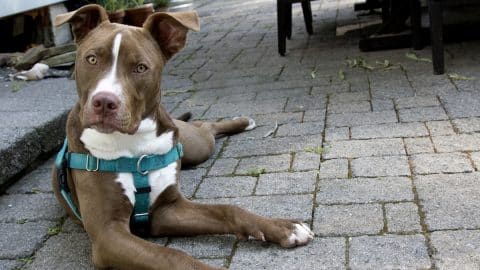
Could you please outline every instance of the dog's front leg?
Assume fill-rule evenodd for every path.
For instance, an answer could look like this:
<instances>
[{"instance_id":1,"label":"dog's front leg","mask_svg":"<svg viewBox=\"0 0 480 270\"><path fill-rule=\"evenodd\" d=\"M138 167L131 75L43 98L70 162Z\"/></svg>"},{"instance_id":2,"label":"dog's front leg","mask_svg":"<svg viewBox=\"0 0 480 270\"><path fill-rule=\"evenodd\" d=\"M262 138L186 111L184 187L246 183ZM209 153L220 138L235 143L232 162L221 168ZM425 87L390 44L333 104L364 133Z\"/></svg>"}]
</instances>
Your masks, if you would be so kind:
<instances>
[{"instance_id":1,"label":"dog's front leg","mask_svg":"<svg viewBox=\"0 0 480 270\"><path fill-rule=\"evenodd\" d=\"M243 240L251 236L259 240L277 243L284 247L292 247L305 244L313 239L313 234L306 224L290 220L268 218L259 216L238 207L229 205L211 205L195 203L182 198L167 206L161 208L154 212L152 227L152 233L157 236L174 235L222 234L234 234L239 238Z\"/></svg>"},{"instance_id":2,"label":"dog's front leg","mask_svg":"<svg viewBox=\"0 0 480 270\"><path fill-rule=\"evenodd\" d=\"M186 270L211 270L216 269L204 264L181 251L160 246L137 237L129 232L128 227L118 222L113 222L104 228L101 232L92 238L93 254L93 262L96 267L102 269L108 268L121 269L136 269L141 270L145 269Z\"/></svg>"}]
</instances>

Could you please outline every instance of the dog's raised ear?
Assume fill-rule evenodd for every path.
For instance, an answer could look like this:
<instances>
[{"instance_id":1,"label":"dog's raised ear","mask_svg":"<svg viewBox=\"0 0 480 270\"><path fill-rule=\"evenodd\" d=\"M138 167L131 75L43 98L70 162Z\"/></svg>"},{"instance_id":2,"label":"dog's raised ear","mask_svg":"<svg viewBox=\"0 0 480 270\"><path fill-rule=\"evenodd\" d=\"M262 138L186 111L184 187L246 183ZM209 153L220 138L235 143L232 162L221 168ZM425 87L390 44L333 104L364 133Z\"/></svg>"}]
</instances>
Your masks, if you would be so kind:
<instances>
[{"instance_id":1,"label":"dog's raised ear","mask_svg":"<svg viewBox=\"0 0 480 270\"><path fill-rule=\"evenodd\" d=\"M195 11L188 11L190 12L156 13L149 16L143 26L144 29L148 30L160 46L161 49L167 59L170 59L173 55L181 50L185 45L188 30L199 31L200 29L198 16Z\"/></svg>"},{"instance_id":2,"label":"dog's raised ear","mask_svg":"<svg viewBox=\"0 0 480 270\"><path fill-rule=\"evenodd\" d=\"M58 15L55 19L55 26L59 26L65 23L71 23L72 30L76 43L79 43L89 32L100 24L104 21L108 20L108 16L106 11L102 6L94 4L89 4L91 5L86 5L74 11L67 13Z\"/></svg>"}]
</instances>

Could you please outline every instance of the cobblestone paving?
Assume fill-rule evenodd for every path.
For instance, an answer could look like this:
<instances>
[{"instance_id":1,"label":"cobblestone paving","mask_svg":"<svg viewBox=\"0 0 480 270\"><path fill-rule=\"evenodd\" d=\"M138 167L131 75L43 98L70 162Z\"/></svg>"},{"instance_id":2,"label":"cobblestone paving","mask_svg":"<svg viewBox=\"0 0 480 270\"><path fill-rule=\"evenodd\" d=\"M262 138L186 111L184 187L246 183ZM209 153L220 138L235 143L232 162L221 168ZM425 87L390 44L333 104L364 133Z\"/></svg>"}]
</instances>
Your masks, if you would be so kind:
<instances>
[{"instance_id":1,"label":"cobblestone paving","mask_svg":"<svg viewBox=\"0 0 480 270\"><path fill-rule=\"evenodd\" d=\"M287 42L288 52L286 58L277 55L275 1L260 0L238 1L196 1L202 22L202 32L191 34L187 48L170 62L165 73L163 103L174 116L190 110L197 119L215 120L247 114L257 120L258 128L250 132L218 140L216 155L199 167L183 171L181 189L195 201L233 203L264 215L298 219L307 222L316 234L314 241L307 246L288 250L255 241L240 242L231 236L211 236L152 239L155 243L184 250L210 264L231 269L480 269L480 259L480 83L479 42L447 45L446 61L447 75L433 76L431 63L416 62L404 56L409 49L366 53L359 53L356 36L335 37L336 25L363 20L355 16L351 0L312 1L315 34L309 37L305 32L300 7L294 6L293 39ZM0 269L92 269L90 243L84 232L70 221L54 200L50 185L50 161L14 184L0 198ZM346 60L360 58L377 68L372 71L357 67L349 67ZM449 79L448 72L478 77L472 80ZM278 127L270 137L263 137L276 123ZM416 54L429 58L429 47ZM391 63L386 67L374 62L386 59Z\"/></svg>"}]
</instances>

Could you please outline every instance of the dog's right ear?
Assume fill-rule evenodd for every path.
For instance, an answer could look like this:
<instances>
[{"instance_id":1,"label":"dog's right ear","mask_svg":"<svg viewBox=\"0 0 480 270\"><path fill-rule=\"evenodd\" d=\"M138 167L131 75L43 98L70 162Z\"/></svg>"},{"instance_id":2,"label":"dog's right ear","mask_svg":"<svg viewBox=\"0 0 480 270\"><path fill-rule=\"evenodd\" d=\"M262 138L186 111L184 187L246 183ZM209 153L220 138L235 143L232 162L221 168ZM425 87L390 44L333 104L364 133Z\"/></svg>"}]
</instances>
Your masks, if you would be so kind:
<instances>
[{"instance_id":1,"label":"dog's right ear","mask_svg":"<svg viewBox=\"0 0 480 270\"><path fill-rule=\"evenodd\" d=\"M67 13L58 15L55 19L55 26L59 26L65 23L71 23L72 30L76 43L80 43L85 36L93 29L95 28L101 23L108 20L108 16L106 11L102 6L94 4L89 4L91 5L86 5L74 11Z\"/></svg>"}]
</instances>

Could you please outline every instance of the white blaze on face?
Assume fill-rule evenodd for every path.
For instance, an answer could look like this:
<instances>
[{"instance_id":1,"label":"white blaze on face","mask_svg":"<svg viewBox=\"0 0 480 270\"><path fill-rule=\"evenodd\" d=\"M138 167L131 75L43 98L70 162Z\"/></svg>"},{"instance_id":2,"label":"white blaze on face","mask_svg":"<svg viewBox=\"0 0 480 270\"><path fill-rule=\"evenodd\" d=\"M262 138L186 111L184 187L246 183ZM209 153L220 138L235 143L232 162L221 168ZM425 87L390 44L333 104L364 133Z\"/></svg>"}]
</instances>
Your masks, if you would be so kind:
<instances>
[{"instance_id":1,"label":"white blaze on face","mask_svg":"<svg viewBox=\"0 0 480 270\"><path fill-rule=\"evenodd\" d=\"M88 101L91 101L92 97L99 93L105 92L112 93L117 96L117 97L122 103L124 99L122 88L119 80L117 74L117 68L120 49L122 38L122 34L118 33L114 38L112 49L112 56L113 60L111 68L107 75L101 79L99 81L93 92L91 94Z\"/></svg>"}]
</instances>

